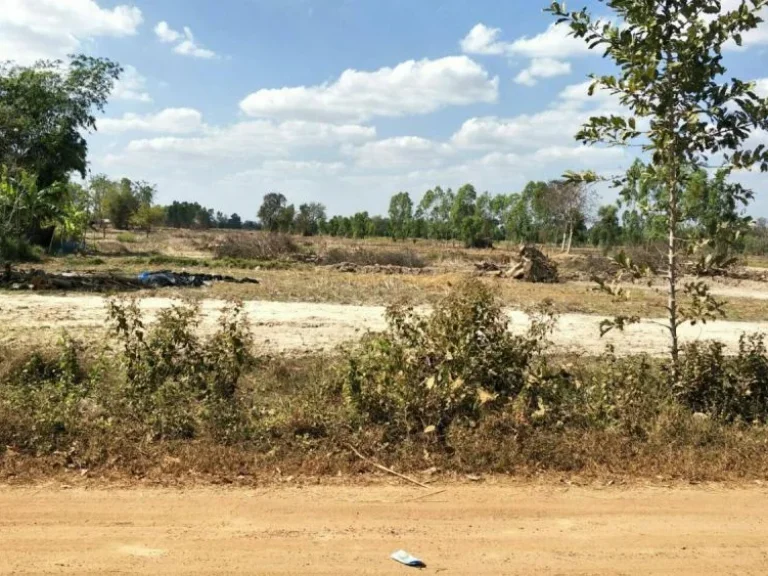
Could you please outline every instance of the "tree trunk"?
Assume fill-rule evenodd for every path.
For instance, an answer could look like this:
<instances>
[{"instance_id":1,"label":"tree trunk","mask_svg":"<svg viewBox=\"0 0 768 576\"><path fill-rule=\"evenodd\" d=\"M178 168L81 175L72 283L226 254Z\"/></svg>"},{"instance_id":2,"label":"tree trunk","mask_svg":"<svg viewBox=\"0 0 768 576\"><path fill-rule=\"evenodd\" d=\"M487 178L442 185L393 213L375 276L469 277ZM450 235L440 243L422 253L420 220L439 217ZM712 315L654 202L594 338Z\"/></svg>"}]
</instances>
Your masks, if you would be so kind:
<instances>
[{"instance_id":1,"label":"tree trunk","mask_svg":"<svg viewBox=\"0 0 768 576\"><path fill-rule=\"evenodd\" d=\"M567 234L568 232L567 227L563 232L562 240L561 245L561 252L565 252L566 246Z\"/></svg>"},{"instance_id":2,"label":"tree trunk","mask_svg":"<svg viewBox=\"0 0 768 576\"><path fill-rule=\"evenodd\" d=\"M566 252L568 254L570 254L572 246L574 227L573 223L570 223L569 229L569 233Z\"/></svg>"}]
</instances>

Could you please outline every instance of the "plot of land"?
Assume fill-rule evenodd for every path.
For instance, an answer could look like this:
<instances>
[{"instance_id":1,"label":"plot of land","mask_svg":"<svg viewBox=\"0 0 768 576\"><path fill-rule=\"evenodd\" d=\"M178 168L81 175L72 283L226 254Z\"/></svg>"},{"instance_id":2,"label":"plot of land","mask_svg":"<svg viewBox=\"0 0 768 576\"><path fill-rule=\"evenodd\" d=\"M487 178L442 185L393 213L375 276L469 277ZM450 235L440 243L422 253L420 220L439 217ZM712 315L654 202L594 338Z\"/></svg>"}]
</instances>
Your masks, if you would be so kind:
<instances>
[{"instance_id":1,"label":"plot of land","mask_svg":"<svg viewBox=\"0 0 768 576\"><path fill-rule=\"evenodd\" d=\"M368 331L385 329L385 308L375 306L351 306L313 303L250 301L244 304L257 342L264 350L274 352L307 352L329 350L341 344L358 338ZM106 300L99 296L72 295L68 296L5 293L0 299L0 323L3 327L0 342L16 344L51 339L63 330L87 339L102 339L106 329ZM607 344L614 344L620 354L647 352L654 354L664 353L668 344L668 335L660 320L650 320L628 327L625 333L611 333L601 339L599 331L601 317L582 314L563 314L559 318L552 340L555 349L562 352L601 353ZM743 332L768 332L768 322L733 322L720 321L704 325L686 326L681 329L681 340L718 339L733 350ZM220 300L201 300L204 315L203 330L213 329L220 310L225 302ZM173 300L166 298L146 298L140 302L150 318L159 310L172 304ZM508 310L511 331L524 332L529 324L529 318L524 312Z\"/></svg>"},{"instance_id":2,"label":"plot of land","mask_svg":"<svg viewBox=\"0 0 768 576\"><path fill-rule=\"evenodd\" d=\"M191 574L324 575L403 574L410 570L388 559L391 553L401 547L425 560L428 574L564 574L641 574L645 575L764 574L768 559L764 520L768 512L768 495L763 487L741 489L577 488L565 486L448 485L446 492L432 496L416 488L383 486L278 488L258 490L117 490L3 489L0 498L0 574Z\"/></svg>"}]
</instances>

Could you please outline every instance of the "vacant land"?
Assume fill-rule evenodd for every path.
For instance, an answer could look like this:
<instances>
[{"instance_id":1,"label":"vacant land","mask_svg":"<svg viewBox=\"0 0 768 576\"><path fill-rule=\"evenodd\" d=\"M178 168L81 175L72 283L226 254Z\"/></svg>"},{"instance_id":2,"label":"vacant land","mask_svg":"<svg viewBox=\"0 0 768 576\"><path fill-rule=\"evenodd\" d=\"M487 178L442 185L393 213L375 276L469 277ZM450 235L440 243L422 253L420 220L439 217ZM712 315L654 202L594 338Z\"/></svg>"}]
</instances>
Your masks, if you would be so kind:
<instances>
[{"instance_id":1,"label":"vacant land","mask_svg":"<svg viewBox=\"0 0 768 576\"><path fill-rule=\"evenodd\" d=\"M368 331L379 331L386 327L384 307L285 302L249 301L245 307L257 345L261 351L298 353L329 351L341 344L355 340ZM106 300L100 296L86 295L68 296L14 293L4 295L0 301L0 324L4 327L0 343L17 345L50 341L64 330L87 341L102 341L106 334ZM580 314L564 314L559 317L552 339L553 346L558 352L600 354L607 344L615 344L620 355L640 353L663 354L668 346L668 334L660 321L649 320L628 327L624 333L611 333L601 338L599 326L602 317ZM734 322L718 321L707 325L685 326L680 329L683 342L703 339L717 339L734 350L742 334L768 331L768 322ZM209 331L215 329L218 314L226 302L219 300L202 300L201 305L203 316L202 330ZM172 298L145 298L140 303L149 318L173 304ZM524 333L530 324L527 313L509 309L510 329L517 333Z\"/></svg>"},{"instance_id":2,"label":"vacant land","mask_svg":"<svg viewBox=\"0 0 768 576\"><path fill-rule=\"evenodd\" d=\"M433 488L442 492L384 485L277 487L254 490L193 489L189 490L117 489L3 489L0 499L0 574L228 574L286 575L403 574L407 569L388 559L400 547L424 559L430 574L594 574L695 575L708 573L753 575L764 574L768 559L764 523L768 510L766 488L597 488L581 488L558 485L451 485Z\"/></svg>"}]
</instances>

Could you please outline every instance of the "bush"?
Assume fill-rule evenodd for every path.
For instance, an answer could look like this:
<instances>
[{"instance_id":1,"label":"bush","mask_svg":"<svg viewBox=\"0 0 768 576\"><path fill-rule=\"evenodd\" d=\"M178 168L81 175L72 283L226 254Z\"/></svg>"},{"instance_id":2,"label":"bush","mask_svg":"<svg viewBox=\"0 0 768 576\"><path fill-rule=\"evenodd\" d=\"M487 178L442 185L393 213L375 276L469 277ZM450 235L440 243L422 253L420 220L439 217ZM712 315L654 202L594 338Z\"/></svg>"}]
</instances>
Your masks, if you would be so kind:
<instances>
[{"instance_id":1,"label":"bush","mask_svg":"<svg viewBox=\"0 0 768 576\"><path fill-rule=\"evenodd\" d=\"M0 435L0 444L17 446L39 452L49 452L66 448L70 445L84 415L84 401L87 397L93 384L91 377L95 374L88 374L81 365L79 345L68 337L64 335L55 350L46 352L35 351L12 367L5 376L3 393L0 397L0 410L5 416L5 422Z\"/></svg>"},{"instance_id":2,"label":"bush","mask_svg":"<svg viewBox=\"0 0 768 576\"><path fill-rule=\"evenodd\" d=\"M116 238L118 242L126 244L132 244L138 242L137 237L133 233L127 232L122 232L117 234Z\"/></svg>"},{"instance_id":3,"label":"bush","mask_svg":"<svg viewBox=\"0 0 768 576\"><path fill-rule=\"evenodd\" d=\"M680 372L679 395L682 403L694 412L700 412L725 421L766 422L768 418L768 357L766 353L765 338L761 333L741 336L738 353L734 356L725 356L723 343L717 342L695 342L684 347Z\"/></svg>"},{"instance_id":4,"label":"bush","mask_svg":"<svg viewBox=\"0 0 768 576\"><path fill-rule=\"evenodd\" d=\"M372 266L376 265L385 266L398 266L412 268L422 268L427 265L422 258L412 250L392 251L337 248L332 248L322 258L323 263L328 265L346 262L366 266Z\"/></svg>"},{"instance_id":5,"label":"bush","mask_svg":"<svg viewBox=\"0 0 768 576\"><path fill-rule=\"evenodd\" d=\"M216 258L246 259L261 260L270 260L284 258L299 253L300 248L290 235L277 233L241 233L226 235L222 241L213 247Z\"/></svg>"},{"instance_id":6,"label":"bush","mask_svg":"<svg viewBox=\"0 0 768 576\"><path fill-rule=\"evenodd\" d=\"M458 419L475 421L487 407L504 405L508 400L517 398L527 385L534 360L542 349L547 325L537 322L527 336L514 336L507 330L508 318L487 287L478 281L472 280L460 285L438 304L430 317L422 316L409 307L390 307L387 312L388 330L382 334L369 336L349 357L344 386L347 401L363 421L385 425L392 435L403 438L424 432L443 436L450 425ZM526 405L537 402L529 397Z\"/></svg>"},{"instance_id":7,"label":"bush","mask_svg":"<svg viewBox=\"0 0 768 576\"><path fill-rule=\"evenodd\" d=\"M43 251L42 247L34 246L26 240L21 238L4 237L0 237L0 262L4 261L17 262L39 262Z\"/></svg>"},{"instance_id":8,"label":"bush","mask_svg":"<svg viewBox=\"0 0 768 576\"><path fill-rule=\"evenodd\" d=\"M164 439L191 438L196 436L199 422L206 419L221 420L210 428L218 435L235 438L243 430L233 419L229 404L234 402L238 382L253 359L250 352L252 340L239 303L230 305L222 312L217 333L204 342L194 334L199 322L199 308L196 304L175 305L161 312L156 323L148 330L144 326L136 300L130 302L110 301L109 312L117 335L123 346L122 359L126 375L125 397L140 415L148 419L156 437ZM227 415L220 419L223 410Z\"/></svg>"}]
</instances>

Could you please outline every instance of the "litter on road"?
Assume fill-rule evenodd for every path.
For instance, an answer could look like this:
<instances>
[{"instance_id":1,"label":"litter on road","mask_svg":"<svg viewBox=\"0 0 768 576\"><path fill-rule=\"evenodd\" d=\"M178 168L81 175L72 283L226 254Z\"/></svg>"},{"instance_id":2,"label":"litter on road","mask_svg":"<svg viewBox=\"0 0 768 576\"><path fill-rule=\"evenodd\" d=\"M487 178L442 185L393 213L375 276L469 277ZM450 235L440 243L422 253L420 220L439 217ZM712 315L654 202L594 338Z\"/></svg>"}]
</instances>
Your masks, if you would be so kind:
<instances>
[{"instance_id":1,"label":"litter on road","mask_svg":"<svg viewBox=\"0 0 768 576\"><path fill-rule=\"evenodd\" d=\"M410 567L421 568L426 568L426 564L421 560L410 554L404 550L399 550L391 554L392 559L402 564Z\"/></svg>"}]
</instances>

